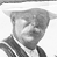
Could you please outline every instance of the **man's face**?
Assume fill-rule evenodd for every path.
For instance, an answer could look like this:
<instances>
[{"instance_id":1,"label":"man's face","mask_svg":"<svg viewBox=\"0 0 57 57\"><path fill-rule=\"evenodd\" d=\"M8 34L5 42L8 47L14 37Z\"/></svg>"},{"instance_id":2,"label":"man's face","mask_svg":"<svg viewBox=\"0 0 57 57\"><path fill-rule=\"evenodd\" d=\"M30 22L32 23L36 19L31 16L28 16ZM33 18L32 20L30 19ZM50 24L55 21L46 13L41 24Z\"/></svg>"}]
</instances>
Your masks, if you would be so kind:
<instances>
[{"instance_id":1,"label":"man's face","mask_svg":"<svg viewBox=\"0 0 57 57\"><path fill-rule=\"evenodd\" d=\"M29 13L24 13L26 14L23 14L19 17L21 18L16 18L15 21L14 29L15 33L18 38L22 38L24 40L22 41L29 42L36 42L36 43L41 40L41 39L43 36L45 32L46 26L46 21L43 17L39 15L35 16Z\"/></svg>"}]
</instances>

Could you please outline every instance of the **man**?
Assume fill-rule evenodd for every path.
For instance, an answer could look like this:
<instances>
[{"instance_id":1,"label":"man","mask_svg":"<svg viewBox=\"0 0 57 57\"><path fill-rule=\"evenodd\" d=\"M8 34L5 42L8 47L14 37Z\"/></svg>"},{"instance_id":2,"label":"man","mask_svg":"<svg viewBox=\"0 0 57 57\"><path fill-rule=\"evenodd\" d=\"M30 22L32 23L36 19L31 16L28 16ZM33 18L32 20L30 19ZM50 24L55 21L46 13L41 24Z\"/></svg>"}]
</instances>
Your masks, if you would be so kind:
<instances>
[{"instance_id":1,"label":"man","mask_svg":"<svg viewBox=\"0 0 57 57\"><path fill-rule=\"evenodd\" d=\"M43 49L39 46L37 46L37 43L41 40L45 33L45 29L47 28L49 24L50 18L53 18L51 15L51 17L49 16L49 12L47 10L39 8L30 8L32 9L22 10L18 10L20 11L16 10L10 11L12 10L8 11L10 10L7 11L10 13L9 15L11 19L13 26L13 34L12 34L7 38L0 43L0 52L4 52L2 53L4 54L6 55L4 57L8 56L9 57L46 57L46 54ZM2 57L4 56L1 54Z\"/></svg>"}]
</instances>

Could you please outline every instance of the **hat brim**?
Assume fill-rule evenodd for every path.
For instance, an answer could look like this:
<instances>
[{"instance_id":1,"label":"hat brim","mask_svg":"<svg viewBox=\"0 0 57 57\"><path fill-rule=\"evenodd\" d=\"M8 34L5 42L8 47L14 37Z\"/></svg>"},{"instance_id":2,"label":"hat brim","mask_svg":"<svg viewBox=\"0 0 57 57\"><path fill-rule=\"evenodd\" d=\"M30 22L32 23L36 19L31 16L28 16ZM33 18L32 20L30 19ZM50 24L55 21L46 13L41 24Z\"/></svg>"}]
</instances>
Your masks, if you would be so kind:
<instances>
[{"instance_id":1,"label":"hat brim","mask_svg":"<svg viewBox=\"0 0 57 57\"><path fill-rule=\"evenodd\" d=\"M7 14L5 15L9 16L14 12L21 12L23 10L2 10L4 14Z\"/></svg>"},{"instance_id":2,"label":"hat brim","mask_svg":"<svg viewBox=\"0 0 57 57\"><path fill-rule=\"evenodd\" d=\"M4 13L9 16L12 12L17 12L29 9L30 8L46 8L46 6L49 6L49 2L43 2L37 1L39 2L29 2L17 3L6 3L2 4L2 8L1 6L3 13Z\"/></svg>"},{"instance_id":3,"label":"hat brim","mask_svg":"<svg viewBox=\"0 0 57 57\"><path fill-rule=\"evenodd\" d=\"M22 12L24 10L3 10L3 13L7 15L8 16L9 16L14 12ZM50 20L57 19L57 14L49 12L49 14Z\"/></svg>"},{"instance_id":4,"label":"hat brim","mask_svg":"<svg viewBox=\"0 0 57 57\"><path fill-rule=\"evenodd\" d=\"M24 5L21 4L19 4L19 7L18 5L17 7L18 3L16 6L12 5L13 6L8 6L8 3L6 6L5 4L3 8L2 6L2 12L9 16L11 16L9 15L13 12L20 12L31 8L41 8L49 11L49 5L47 1L46 3L48 4L46 5L43 3L42 2L40 6L40 2L36 4L35 7L34 6L30 7L25 8L27 7L24 6L23 8L21 7L20 6L21 5L21 6L25 5L23 4ZM57 18L57 14L56 14L49 12L50 19L56 19ZM35 4L36 3L33 3L31 4ZM26 3L25 6L26 5L27 5ZM29 1L29 3L30 3L30 2Z\"/></svg>"}]
</instances>

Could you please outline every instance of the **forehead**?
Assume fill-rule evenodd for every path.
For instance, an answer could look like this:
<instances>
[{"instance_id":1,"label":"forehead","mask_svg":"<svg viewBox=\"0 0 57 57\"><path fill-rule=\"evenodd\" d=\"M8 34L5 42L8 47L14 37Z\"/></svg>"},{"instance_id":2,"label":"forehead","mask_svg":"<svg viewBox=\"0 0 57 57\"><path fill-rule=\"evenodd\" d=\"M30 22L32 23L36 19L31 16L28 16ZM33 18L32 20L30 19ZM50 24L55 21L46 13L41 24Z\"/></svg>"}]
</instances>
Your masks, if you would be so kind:
<instances>
[{"instance_id":1,"label":"forehead","mask_svg":"<svg viewBox=\"0 0 57 57\"><path fill-rule=\"evenodd\" d=\"M34 8L34 9L25 10L20 12L14 12L15 19L21 19L19 18L24 19L28 21L36 20L37 22L37 20L40 21L45 21L46 23L47 19L46 17L49 15L47 15L47 11L46 10Z\"/></svg>"}]
</instances>

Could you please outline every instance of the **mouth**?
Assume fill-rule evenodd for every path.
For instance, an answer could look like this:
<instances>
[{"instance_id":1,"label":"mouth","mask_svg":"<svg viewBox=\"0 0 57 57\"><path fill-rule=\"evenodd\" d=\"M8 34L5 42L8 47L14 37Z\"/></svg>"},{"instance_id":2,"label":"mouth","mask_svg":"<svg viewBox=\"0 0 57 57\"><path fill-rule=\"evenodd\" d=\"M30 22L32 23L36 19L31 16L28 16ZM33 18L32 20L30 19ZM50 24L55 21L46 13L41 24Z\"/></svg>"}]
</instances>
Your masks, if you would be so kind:
<instances>
[{"instance_id":1,"label":"mouth","mask_svg":"<svg viewBox=\"0 0 57 57\"><path fill-rule=\"evenodd\" d=\"M40 31L40 29L36 30L37 29L30 29L28 32L23 34L22 36L27 40L28 39L30 41L36 40L40 40L40 38L42 34Z\"/></svg>"}]
</instances>

